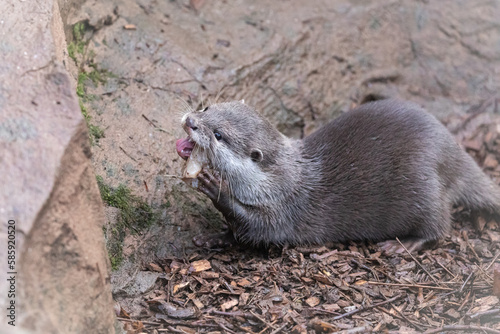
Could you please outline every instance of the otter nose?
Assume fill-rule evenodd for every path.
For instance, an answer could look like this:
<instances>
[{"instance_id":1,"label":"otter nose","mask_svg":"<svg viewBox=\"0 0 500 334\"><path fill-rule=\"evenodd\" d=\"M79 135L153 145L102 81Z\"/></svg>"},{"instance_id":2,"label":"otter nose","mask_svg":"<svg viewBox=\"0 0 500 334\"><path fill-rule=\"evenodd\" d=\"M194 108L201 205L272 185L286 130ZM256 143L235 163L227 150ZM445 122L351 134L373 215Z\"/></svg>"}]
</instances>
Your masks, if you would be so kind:
<instances>
[{"instance_id":1,"label":"otter nose","mask_svg":"<svg viewBox=\"0 0 500 334\"><path fill-rule=\"evenodd\" d=\"M198 127L196 125L196 121L190 117L187 117L185 122L186 126L187 126L193 130L193 131L197 130Z\"/></svg>"}]
</instances>

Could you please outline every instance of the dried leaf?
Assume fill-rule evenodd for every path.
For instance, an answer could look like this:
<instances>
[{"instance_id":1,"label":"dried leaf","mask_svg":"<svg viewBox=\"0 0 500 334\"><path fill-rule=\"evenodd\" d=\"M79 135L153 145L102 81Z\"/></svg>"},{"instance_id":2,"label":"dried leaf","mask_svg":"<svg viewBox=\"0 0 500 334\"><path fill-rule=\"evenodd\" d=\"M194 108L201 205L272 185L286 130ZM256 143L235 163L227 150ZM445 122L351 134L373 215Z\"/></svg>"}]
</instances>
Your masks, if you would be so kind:
<instances>
[{"instance_id":1,"label":"dried leaf","mask_svg":"<svg viewBox=\"0 0 500 334\"><path fill-rule=\"evenodd\" d=\"M163 272L163 269L158 265L154 263L150 263L146 265L147 269L149 269L151 271L159 272Z\"/></svg>"},{"instance_id":2,"label":"dried leaf","mask_svg":"<svg viewBox=\"0 0 500 334\"><path fill-rule=\"evenodd\" d=\"M205 279L218 279L219 277L219 273L208 271L204 271L201 273L201 277Z\"/></svg>"},{"instance_id":3,"label":"dried leaf","mask_svg":"<svg viewBox=\"0 0 500 334\"><path fill-rule=\"evenodd\" d=\"M313 279L317 281L328 285L332 285L332 283L328 277L322 274L314 274L313 277Z\"/></svg>"},{"instance_id":4,"label":"dried leaf","mask_svg":"<svg viewBox=\"0 0 500 334\"><path fill-rule=\"evenodd\" d=\"M251 282L245 278L242 279L237 282L237 286L238 285L242 287L246 287L251 285Z\"/></svg>"},{"instance_id":5,"label":"dried leaf","mask_svg":"<svg viewBox=\"0 0 500 334\"><path fill-rule=\"evenodd\" d=\"M461 317L461 314L457 311L454 309L450 309L446 312L446 316L447 315L455 319L457 319Z\"/></svg>"},{"instance_id":6,"label":"dried leaf","mask_svg":"<svg viewBox=\"0 0 500 334\"><path fill-rule=\"evenodd\" d=\"M189 272L192 273L196 273L211 269L212 268L210 262L207 260L198 260L200 261L196 261L192 262L190 267L189 268Z\"/></svg>"},{"instance_id":7,"label":"dried leaf","mask_svg":"<svg viewBox=\"0 0 500 334\"><path fill-rule=\"evenodd\" d=\"M314 319L309 323L309 327L310 327L318 333L331 333L337 331L337 327L331 324L318 319Z\"/></svg>"},{"instance_id":8,"label":"dried leaf","mask_svg":"<svg viewBox=\"0 0 500 334\"><path fill-rule=\"evenodd\" d=\"M185 287L189 285L189 282L183 282L174 286L172 292L174 293L172 294L176 294L179 291Z\"/></svg>"},{"instance_id":9,"label":"dried leaf","mask_svg":"<svg viewBox=\"0 0 500 334\"><path fill-rule=\"evenodd\" d=\"M324 309L331 312L335 312L340 310L341 309L339 305L337 304L324 304L322 305L323 309Z\"/></svg>"},{"instance_id":10,"label":"dried leaf","mask_svg":"<svg viewBox=\"0 0 500 334\"><path fill-rule=\"evenodd\" d=\"M246 305L250 295L247 293L242 293L239 297L239 305L242 306Z\"/></svg>"},{"instance_id":11,"label":"dried leaf","mask_svg":"<svg viewBox=\"0 0 500 334\"><path fill-rule=\"evenodd\" d=\"M222 311L225 311L239 304L237 299L232 299L222 304L221 307Z\"/></svg>"},{"instance_id":12,"label":"dried leaf","mask_svg":"<svg viewBox=\"0 0 500 334\"><path fill-rule=\"evenodd\" d=\"M309 307L314 307L318 305L320 303L320 299L318 297L314 296L310 297L305 301L307 305L311 306Z\"/></svg>"},{"instance_id":13,"label":"dried leaf","mask_svg":"<svg viewBox=\"0 0 500 334\"><path fill-rule=\"evenodd\" d=\"M202 309L204 308L204 304L198 299L192 299L192 300L194 304L197 308Z\"/></svg>"}]
</instances>

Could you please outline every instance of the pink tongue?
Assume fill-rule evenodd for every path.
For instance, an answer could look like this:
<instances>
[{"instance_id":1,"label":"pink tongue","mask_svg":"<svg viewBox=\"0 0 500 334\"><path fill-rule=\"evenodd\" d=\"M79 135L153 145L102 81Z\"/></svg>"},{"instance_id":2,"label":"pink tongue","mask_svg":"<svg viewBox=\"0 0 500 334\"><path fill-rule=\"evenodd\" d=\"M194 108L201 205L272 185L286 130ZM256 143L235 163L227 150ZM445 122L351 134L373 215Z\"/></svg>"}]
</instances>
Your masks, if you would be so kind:
<instances>
[{"instance_id":1,"label":"pink tongue","mask_svg":"<svg viewBox=\"0 0 500 334\"><path fill-rule=\"evenodd\" d=\"M185 160L187 160L191 154L195 144L188 138L184 138L182 139L178 139L176 142L176 147L178 155Z\"/></svg>"}]
</instances>

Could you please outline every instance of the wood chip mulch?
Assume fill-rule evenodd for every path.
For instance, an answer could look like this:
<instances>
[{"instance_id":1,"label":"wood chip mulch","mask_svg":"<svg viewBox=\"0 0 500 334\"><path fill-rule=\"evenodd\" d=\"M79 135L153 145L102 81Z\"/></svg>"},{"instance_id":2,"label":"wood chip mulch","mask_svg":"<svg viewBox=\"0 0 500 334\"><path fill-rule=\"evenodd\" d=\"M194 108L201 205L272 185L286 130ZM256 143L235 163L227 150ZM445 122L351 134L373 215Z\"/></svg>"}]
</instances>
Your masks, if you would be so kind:
<instances>
[{"instance_id":1,"label":"wood chip mulch","mask_svg":"<svg viewBox=\"0 0 500 334\"><path fill-rule=\"evenodd\" d=\"M500 227L497 221L484 219L474 227L467 212L457 208L451 235L431 249L415 254L386 255L380 252L378 246L368 243L353 243L322 247L273 248L267 251L250 250L241 248L219 251L200 251L182 258L165 258L146 265L144 269L161 273L154 288L141 298L142 312L130 315L124 306L118 308L119 319L124 323L128 334L145 333L332 333L336 332L345 333L500 333ZM494 179L500 177L500 123L479 124L460 138L464 146Z\"/></svg>"},{"instance_id":2,"label":"wood chip mulch","mask_svg":"<svg viewBox=\"0 0 500 334\"><path fill-rule=\"evenodd\" d=\"M143 297L147 309L141 319L122 319L127 323L128 333L265 333L330 333L334 332L355 333L377 332L398 333L435 333L459 329L480 333L500 333L500 290L493 296L493 280L500 281L499 244L491 242L490 236L500 237L498 229L483 237L478 237L473 231L457 226L452 237L445 241L441 247L414 255L387 256L380 253L375 245L353 244L333 250L325 247L272 250L267 255L255 251L233 250L222 253L196 253L185 259L164 259L154 264L162 273L154 290Z\"/></svg>"}]
</instances>

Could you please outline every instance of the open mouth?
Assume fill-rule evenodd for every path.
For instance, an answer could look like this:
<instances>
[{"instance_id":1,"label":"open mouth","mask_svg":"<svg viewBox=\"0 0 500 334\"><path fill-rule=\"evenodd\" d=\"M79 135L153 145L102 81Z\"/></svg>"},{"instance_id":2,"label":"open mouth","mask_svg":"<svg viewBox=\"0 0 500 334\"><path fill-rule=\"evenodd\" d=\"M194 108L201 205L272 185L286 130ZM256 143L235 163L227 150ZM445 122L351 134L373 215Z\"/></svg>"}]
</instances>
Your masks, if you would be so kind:
<instances>
[{"instance_id":1,"label":"open mouth","mask_svg":"<svg viewBox=\"0 0 500 334\"><path fill-rule=\"evenodd\" d=\"M176 149L178 154L182 159L187 160L191 154L195 146L195 142L189 137L185 138L179 139L176 142Z\"/></svg>"}]
</instances>

